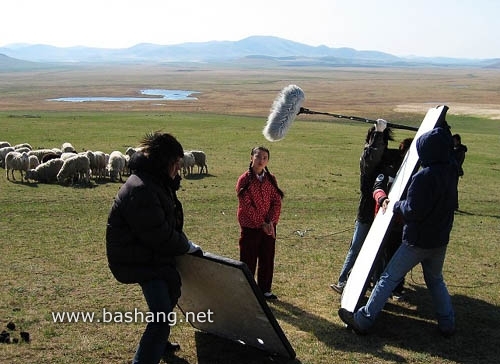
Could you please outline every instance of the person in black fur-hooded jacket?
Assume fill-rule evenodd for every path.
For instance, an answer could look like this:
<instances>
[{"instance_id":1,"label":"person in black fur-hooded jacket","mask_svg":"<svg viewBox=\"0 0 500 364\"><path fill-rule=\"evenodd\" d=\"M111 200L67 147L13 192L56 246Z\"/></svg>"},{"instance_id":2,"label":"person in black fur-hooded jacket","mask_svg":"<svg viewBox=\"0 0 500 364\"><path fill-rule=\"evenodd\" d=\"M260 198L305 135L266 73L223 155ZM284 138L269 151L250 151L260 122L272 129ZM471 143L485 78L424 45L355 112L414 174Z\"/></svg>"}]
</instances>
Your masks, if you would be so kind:
<instances>
[{"instance_id":1,"label":"person in black fur-hooded jacket","mask_svg":"<svg viewBox=\"0 0 500 364\"><path fill-rule=\"evenodd\" d=\"M146 134L141 143L142 149L131 157L129 166L132 173L117 193L108 216L106 234L106 244L108 264L113 275L119 282L128 284L135 283L140 285L151 313L164 312L164 317L169 317L181 294L181 280L175 264L175 256L190 253L202 253L200 247L189 240L183 231L183 212L182 205L175 194L180 186L181 177L178 173L183 152L182 145L170 134L157 131ZM149 322L143 334L132 363L158 363L163 356L178 349L179 345L168 341L170 333L170 324L167 319L165 322Z\"/></svg>"}]
</instances>

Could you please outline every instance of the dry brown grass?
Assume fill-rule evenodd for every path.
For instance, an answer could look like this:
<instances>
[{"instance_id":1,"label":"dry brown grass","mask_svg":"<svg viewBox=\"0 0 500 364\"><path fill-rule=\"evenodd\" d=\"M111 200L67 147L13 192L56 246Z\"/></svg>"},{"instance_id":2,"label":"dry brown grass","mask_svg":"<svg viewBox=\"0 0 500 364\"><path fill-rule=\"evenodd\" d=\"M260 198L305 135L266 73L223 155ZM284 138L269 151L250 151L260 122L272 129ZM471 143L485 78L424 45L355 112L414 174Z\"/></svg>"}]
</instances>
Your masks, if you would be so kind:
<instances>
[{"instance_id":1,"label":"dry brown grass","mask_svg":"<svg viewBox=\"0 0 500 364\"><path fill-rule=\"evenodd\" d=\"M427 109L438 104L448 104L451 113L499 116L500 110L499 90L500 74L497 70L480 69L418 68L365 69L361 68L284 68L264 69L197 66L123 65L110 67L81 66L75 69L66 68L49 71L2 73L0 110L53 110L66 111L89 110L116 111L171 111L202 112L233 115L267 116L273 100L281 89L289 84L297 84L304 90L306 97L304 106L312 110L371 118L396 116L402 120L416 113L424 114ZM120 103L75 103L46 101L50 98L86 96L138 96L140 88L158 88L200 91L197 101L140 102Z\"/></svg>"}]
</instances>

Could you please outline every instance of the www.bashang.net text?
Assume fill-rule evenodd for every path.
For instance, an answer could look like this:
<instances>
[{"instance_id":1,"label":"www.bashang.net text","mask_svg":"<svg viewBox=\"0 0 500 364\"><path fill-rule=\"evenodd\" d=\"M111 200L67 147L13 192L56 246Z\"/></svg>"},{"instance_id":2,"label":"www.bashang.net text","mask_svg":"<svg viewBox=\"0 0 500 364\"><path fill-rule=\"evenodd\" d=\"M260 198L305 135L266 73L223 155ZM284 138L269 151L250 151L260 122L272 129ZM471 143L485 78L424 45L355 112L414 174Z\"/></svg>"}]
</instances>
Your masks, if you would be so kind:
<instances>
[{"instance_id":1,"label":"www.bashang.net text","mask_svg":"<svg viewBox=\"0 0 500 364\"><path fill-rule=\"evenodd\" d=\"M55 323L134 323L167 322L172 326L182 322L193 323L213 323L213 311L210 310L197 312L187 312L181 315L174 311L169 313L161 312L145 312L135 309L132 311L110 311L104 308L100 312L84 311L71 311L51 312L52 320Z\"/></svg>"}]
</instances>

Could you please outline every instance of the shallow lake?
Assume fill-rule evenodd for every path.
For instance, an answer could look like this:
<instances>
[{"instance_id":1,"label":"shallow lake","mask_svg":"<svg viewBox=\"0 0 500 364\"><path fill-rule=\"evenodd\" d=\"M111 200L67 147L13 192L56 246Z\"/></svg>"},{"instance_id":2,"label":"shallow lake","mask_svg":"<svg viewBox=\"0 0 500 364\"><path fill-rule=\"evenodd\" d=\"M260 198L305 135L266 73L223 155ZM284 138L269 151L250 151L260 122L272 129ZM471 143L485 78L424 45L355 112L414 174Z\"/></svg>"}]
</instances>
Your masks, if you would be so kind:
<instances>
[{"instance_id":1,"label":"shallow lake","mask_svg":"<svg viewBox=\"0 0 500 364\"><path fill-rule=\"evenodd\" d=\"M190 95L201 93L196 91L180 90L156 89L146 89L140 90L140 94L151 97L108 97L104 96L88 97L67 97L48 99L50 101L75 102L109 102L132 101L146 101L153 100L151 101L168 100L197 100L197 98Z\"/></svg>"}]
</instances>

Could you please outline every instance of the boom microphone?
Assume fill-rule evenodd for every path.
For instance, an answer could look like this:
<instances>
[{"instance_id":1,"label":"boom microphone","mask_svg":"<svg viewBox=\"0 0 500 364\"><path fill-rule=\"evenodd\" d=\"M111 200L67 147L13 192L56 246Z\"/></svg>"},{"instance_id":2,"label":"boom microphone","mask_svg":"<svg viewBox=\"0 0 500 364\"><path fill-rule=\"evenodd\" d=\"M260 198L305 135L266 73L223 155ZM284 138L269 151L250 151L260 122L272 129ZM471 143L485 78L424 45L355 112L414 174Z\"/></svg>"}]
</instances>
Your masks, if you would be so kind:
<instances>
[{"instance_id":1,"label":"boom microphone","mask_svg":"<svg viewBox=\"0 0 500 364\"><path fill-rule=\"evenodd\" d=\"M300 113L305 97L304 93L301 88L295 85L289 85L283 89L273 103L270 114L267 120L267 123L263 130L263 134L268 141L278 141L284 138L296 116Z\"/></svg>"},{"instance_id":2,"label":"boom microphone","mask_svg":"<svg viewBox=\"0 0 500 364\"><path fill-rule=\"evenodd\" d=\"M361 117L344 115L310 110L306 108L302 107L305 97L303 90L298 85L289 85L283 89L273 103L265 128L263 130L263 134L268 141L278 141L284 138L296 116L300 114L317 114L329 116L368 123L376 123L376 120ZM414 131L418 131L418 128L409 126L387 122L387 126L397 129L402 129Z\"/></svg>"},{"instance_id":3,"label":"boom microphone","mask_svg":"<svg viewBox=\"0 0 500 364\"><path fill-rule=\"evenodd\" d=\"M324 112L313 111L306 108L301 107L298 113L299 114L318 114L332 116L338 118L343 118L351 120L364 122L369 123L376 123L376 120L369 119L355 116L347 116L339 114L335 114ZM414 131L418 131L418 128L414 127L387 122L387 126L390 127L397 129L402 129Z\"/></svg>"}]
</instances>

